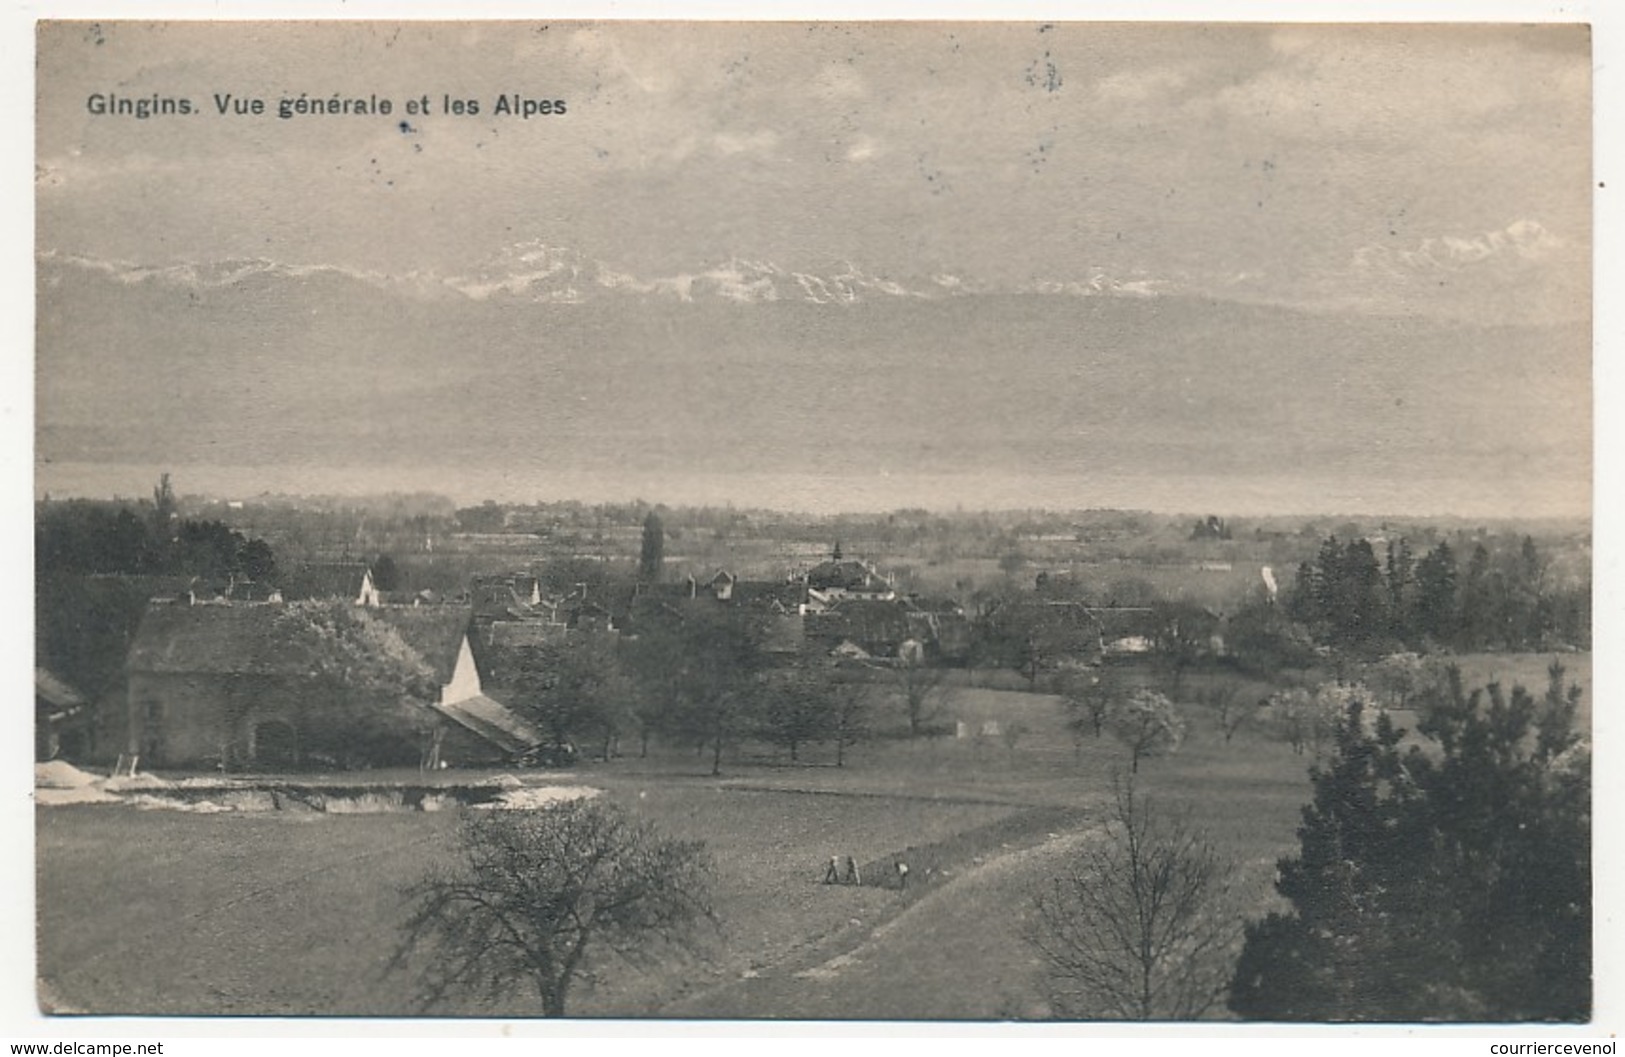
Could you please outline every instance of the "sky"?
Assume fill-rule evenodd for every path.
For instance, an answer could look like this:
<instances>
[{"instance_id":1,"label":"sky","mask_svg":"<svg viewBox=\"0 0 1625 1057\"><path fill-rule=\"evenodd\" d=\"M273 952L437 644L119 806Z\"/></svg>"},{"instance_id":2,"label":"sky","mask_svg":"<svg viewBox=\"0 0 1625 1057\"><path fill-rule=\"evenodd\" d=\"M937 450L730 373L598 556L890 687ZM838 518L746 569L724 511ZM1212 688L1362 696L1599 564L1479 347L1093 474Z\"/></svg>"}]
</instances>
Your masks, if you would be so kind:
<instances>
[{"instance_id":1,"label":"sky","mask_svg":"<svg viewBox=\"0 0 1625 1057\"><path fill-rule=\"evenodd\" d=\"M1064 504L1169 507L1245 491L1258 513L1320 505L1409 513L1479 512L1513 501L1568 515L1589 510L1590 38L1584 26L1318 26L1036 23L152 25L50 24L41 29L35 178L41 325L38 352L36 490L137 492L161 464L217 489L252 493L323 468L336 483L479 487L509 498L569 486L607 499L668 490L744 502L819 494L818 505L1018 505L1025 494ZM757 364L720 377L754 407L821 355L790 301L847 312L832 337L850 348L891 333L916 370L865 386L863 362L842 366L866 413L836 399L831 430L791 422L785 452L698 418L671 444L638 426L668 413L656 391L622 407L608 438L566 436L548 394L582 400L636 373L678 382L724 345ZM1080 418L1127 406L1167 434L1197 434L1169 456L1141 459L1124 429L1085 452L1042 452L988 388L926 379L1008 356L1011 334L1048 319L1014 387L1072 393ZM434 360L481 363L472 387L545 386L537 410L552 456L539 465L514 424L486 445L418 442L389 423L480 419L449 378L434 405L366 392L367 381ZM1168 392L1192 381L1192 354L1166 354L1218 326L1251 341L1202 366L1224 379L1267 360L1272 403L1295 385L1320 391L1316 421L1239 401L1169 406ZM351 429L304 422L328 449L269 439L245 456L220 431L274 405L282 424L309 414L298 387L257 386L281 362L309 392L348 372ZM165 358L193 364L169 392L221 428L187 436L92 389L96 379L130 371L135 393ZM1009 423L1009 449L953 477L959 456L863 459L932 423L987 423ZM144 119L89 114L92 94L188 99L198 114ZM274 116L278 100L390 98L391 116ZM1317 362L1327 323L1355 339L1339 377ZM564 115L496 115L496 98L564 100ZM1086 319L1081 350L1056 335L1089 298L1122 303ZM1352 466L1347 450L1388 453L1396 436L1419 461ZM267 116L219 116L215 96L266 100ZM200 305L214 316L175 339L178 312ZM649 479L650 448L688 453ZM1393 388L1392 411L1346 393ZM443 114L446 97L477 101L479 116ZM1279 475L1281 453L1328 451ZM737 314L685 316L686 306L711 300ZM1266 450L1249 462L1213 457L1251 444ZM642 349L611 372L604 350ZM428 95L432 113L407 116L404 101ZM1336 455L1315 429L1345 437ZM1071 433L1056 411L1042 429ZM851 323L861 303L878 321Z\"/></svg>"},{"instance_id":2,"label":"sky","mask_svg":"<svg viewBox=\"0 0 1625 1057\"><path fill-rule=\"evenodd\" d=\"M1584 317L1589 236L1589 35L1584 27L1315 27L1032 24L664 25L127 26L50 25L41 34L38 182L41 249L151 264L244 257L395 272L471 273L498 260L506 246L539 240L644 276L674 275L741 257L814 272L847 262L882 276L946 275L1004 285L1085 278L1092 268L1290 304L1368 300L1430 313L1475 313L1491 294L1521 289L1520 313ZM429 116L404 135L391 120L159 118L143 122L90 117L84 99L95 92L182 95L208 109L214 96L367 95L477 98L487 109L500 92L567 100L571 112L547 119ZM1443 293L1427 280L1453 264L1468 265Z\"/></svg>"}]
</instances>

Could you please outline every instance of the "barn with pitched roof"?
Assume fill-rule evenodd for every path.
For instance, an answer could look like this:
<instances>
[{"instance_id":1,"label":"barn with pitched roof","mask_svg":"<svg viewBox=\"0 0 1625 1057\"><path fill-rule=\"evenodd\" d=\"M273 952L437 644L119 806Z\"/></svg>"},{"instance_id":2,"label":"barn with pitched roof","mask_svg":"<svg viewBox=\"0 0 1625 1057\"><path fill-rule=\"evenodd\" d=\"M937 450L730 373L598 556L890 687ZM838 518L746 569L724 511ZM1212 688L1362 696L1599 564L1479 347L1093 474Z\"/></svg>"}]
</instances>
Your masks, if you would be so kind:
<instances>
[{"instance_id":1,"label":"barn with pitched roof","mask_svg":"<svg viewBox=\"0 0 1625 1057\"><path fill-rule=\"evenodd\" d=\"M293 607L274 604L152 604L145 613L127 658L129 751L146 766L287 769L314 763L306 749L309 732L323 722L323 711L341 707L331 681L322 680L320 648ZM467 634L470 613L463 607L364 608L361 619L380 622L399 635L394 663L410 665L419 660L433 682L433 699L416 706L427 709L420 726L435 733L433 744L440 758L472 763L516 754L542 741L540 734L498 702L485 697ZM401 713L379 710L382 724Z\"/></svg>"}]
</instances>

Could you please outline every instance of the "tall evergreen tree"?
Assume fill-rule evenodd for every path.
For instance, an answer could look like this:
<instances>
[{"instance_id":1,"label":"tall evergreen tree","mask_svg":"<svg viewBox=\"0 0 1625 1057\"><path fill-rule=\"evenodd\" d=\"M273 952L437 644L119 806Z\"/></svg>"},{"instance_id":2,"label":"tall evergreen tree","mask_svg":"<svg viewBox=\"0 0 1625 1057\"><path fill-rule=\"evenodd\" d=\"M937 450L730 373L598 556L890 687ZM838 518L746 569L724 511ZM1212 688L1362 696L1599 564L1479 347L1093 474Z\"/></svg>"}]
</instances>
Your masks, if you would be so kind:
<instances>
[{"instance_id":1,"label":"tall evergreen tree","mask_svg":"<svg viewBox=\"0 0 1625 1057\"><path fill-rule=\"evenodd\" d=\"M1369 644L1384 626L1383 577L1373 549L1364 537L1349 542L1343 554L1342 570L1344 609L1340 621L1346 640L1355 645Z\"/></svg>"},{"instance_id":2,"label":"tall evergreen tree","mask_svg":"<svg viewBox=\"0 0 1625 1057\"><path fill-rule=\"evenodd\" d=\"M639 568L640 577L648 581L656 581L660 579L663 562L664 546L664 530L662 520L654 510L650 510L644 520L643 524Z\"/></svg>"},{"instance_id":3,"label":"tall evergreen tree","mask_svg":"<svg viewBox=\"0 0 1625 1057\"><path fill-rule=\"evenodd\" d=\"M1482 542L1474 546L1463 577L1460 600L1461 610L1460 624L1463 643L1468 649L1483 649L1497 644L1497 633L1501 625L1497 585L1494 581L1489 552Z\"/></svg>"},{"instance_id":4,"label":"tall evergreen tree","mask_svg":"<svg viewBox=\"0 0 1625 1057\"><path fill-rule=\"evenodd\" d=\"M1407 538L1389 539L1387 547L1385 574L1385 581L1389 628L1392 635L1402 641L1409 641L1412 631L1412 609L1415 569L1415 561Z\"/></svg>"},{"instance_id":5,"label":"tall evergreen tree","mask_svg":"<svg viewBox=\"0 0 1625 1057\"><path fill-rule=\"evenodd\" d=\"M1446 542L1441 542L1418 563L1416 571L1416 586L1415 619L1417 632L1441 643L1455 641L1457 628L1456 613L1457 569L1454 553Z\"/></svg>"},{"instance_id":6,"label":"tall evergreen tree","mask_svg":"<svg viewBox=\"0 0 1625 1057\"><path fill-rule=\"evenodd\" d=\"M1336 752L1326 766L1313 769L1314 801L1304 809L1299 854L1280 861L1277 888L1292 907L1250 925L1231 986L1230 1007L1244 1017L1283 1020L1584 1020L1591 1009L1590 767L1588 750L1574 727L1576 692L1564 689L1557 671L1542 706L1519 686L1506 696L1497 686L1464 695L1458 670L1424 707L1418 734L1432 744L1400 751L1402 735L1384 715L1368 725L1356 700L1338 728Z\"/></svg>"}]
</instances>

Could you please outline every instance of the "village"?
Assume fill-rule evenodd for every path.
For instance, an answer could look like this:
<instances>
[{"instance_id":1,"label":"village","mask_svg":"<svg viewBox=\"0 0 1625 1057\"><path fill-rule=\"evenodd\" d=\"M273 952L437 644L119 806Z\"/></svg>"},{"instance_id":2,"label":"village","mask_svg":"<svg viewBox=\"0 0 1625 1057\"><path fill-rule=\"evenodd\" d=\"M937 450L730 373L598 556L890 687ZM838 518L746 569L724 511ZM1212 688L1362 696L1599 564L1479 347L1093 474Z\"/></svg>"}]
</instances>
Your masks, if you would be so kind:
<instances>
[{"instance_id":1,"label":"village","mask_svg":"<svg viewBox=\"0 0 1625 1057\"><path fill-rule=\"evenodd\" d=\"M865 560L842 557L838 542L828 558L776 581L742 579L724 568L703 582L691 574L676 582L638 580L624 591L593 590L583 583L563 593L546 594L533 572L474 574L460 593L382 591L367 563L303 563L267 583L231 578L214 583L198 577L124 577L153 592L134 630L125 661L125 700L92 702L67 676L43 666L35 672L41 755L107 763L127 773L139 767L276 771L338 763L331 757L309 757L300 750L304 714L312 706L312 658L288 633L287 609L313 603L345 603L395 632L411 651L434 671L434 694L424 703L440 722L422 767L494 765L524 759L544 745L544 732L503 700L518 688L504 684L502 674L524 670L537 650L576 641L629 639L715 612L747 620L760 632L759 647L769 667L963 668L972 658L973 636L994 628L1018 628L1032 663L1075 668L1153 654L1180 617L1207 630L1205 648L1222 654L1218 615L1192 606L1177 614L1151 606L1095 606L1052 598L1010 602L985 615L979 632L961 604L945 597L899 592L893 579ZM394 761L356 759L352 765L381 765Z\"/></svg>"},{"instance_id":2,"label":"village","mask_svg":"<svg viewBox=\"0 0 1625 1057\"><path fill-rule=\"evenodd\" d=\"M480 506L423 514L420 500L344 508L307 500L243 503L176 494L166 476L146 502L41 501L37 509L36 773L42 871L41 1000L50 1011L134 1008L197 1012L525 1015L525 966L471 988L486 960L461 918L440 923L380 875L434 882L460 855L537 854L507 840L590 840L636 825L607 856L676 855L642 894L689 924L661 956L598 957L592 978L548 977L544 1015L1118 1017L1149 1009L1067 997L1028 920L1058 910L1033 888L1101 833L1141 818L1140 796L1201 832L1233 872L1221 901L1251 915L1273 906L1271 863L1289 851L1311 776L1356 736L1415 752L1468 688L1514 689L1513 713L1547 724L1564 760L1580 750L1590 720L1588 539L1580 529L1419 521L1340 525L1086 512L951 516L909 512L835 519L664 507ZM175 959L233 912L255 936L301 935L301 958L215 961L204 975L110 973L108 956ZM181 927L163 912L132 933L91 907L87 863L111 857L142 905L164 906L178 878L163 863L183 852L196 869ZM899 936L950 927L988 955L925 978L898 974ZM1240 933L1223 938L1224 957L1192 963L1205 998L1175 1011L1194 1018L1250 1001L1231 977ZM229 892L245 851L291 864L270 900L244 909ZM219 973L245 975L241 990L197 989ZM988 992L986 970L1014 982Z\"/></svg>"}]
</instances>

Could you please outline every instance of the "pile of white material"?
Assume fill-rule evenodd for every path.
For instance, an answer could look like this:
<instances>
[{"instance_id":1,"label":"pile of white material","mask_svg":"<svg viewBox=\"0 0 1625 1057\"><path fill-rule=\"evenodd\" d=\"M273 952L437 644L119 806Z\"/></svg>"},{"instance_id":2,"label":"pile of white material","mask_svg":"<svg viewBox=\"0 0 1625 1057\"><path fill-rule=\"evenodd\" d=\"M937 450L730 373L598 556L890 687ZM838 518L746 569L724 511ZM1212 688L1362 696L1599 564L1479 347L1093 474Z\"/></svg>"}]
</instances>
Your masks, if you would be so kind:
<instances>
[{"instance_id":1,"label":"pile of white material","mask_svg":"<svg viewBox=\"0 0 1625 1057\"><path fill-rule=\"evenodd\" d=\"M555 803L598 796L600 789L583 786L540 786L509 789L494 801L472 806L483 809L522 810L542 808Z\"/></svg>"},{"instance_id":2,"label":"pile of white material","mask_svg":"<svg viewBox=\"0 0 1625 1057\"><path fill-rule=\"evenodd\" d=\"M35 764L35 785L37 789L67 790L88 787L102 780L99 776L85 772L62 760L52 760Z\"/></svg>"},{"instance_id":3,"label":"pile of white material","mask_svg":"<svg viewBox=\"0 0 1625 1057\"><path fill-rule=\"evenodd\" d=\"M118 802L119 798L103 790L101 777L81 770L63 760L53 760L35 764L35 802L42 805L53 806L77 804Z\"/></svg>"}]
</instances>

